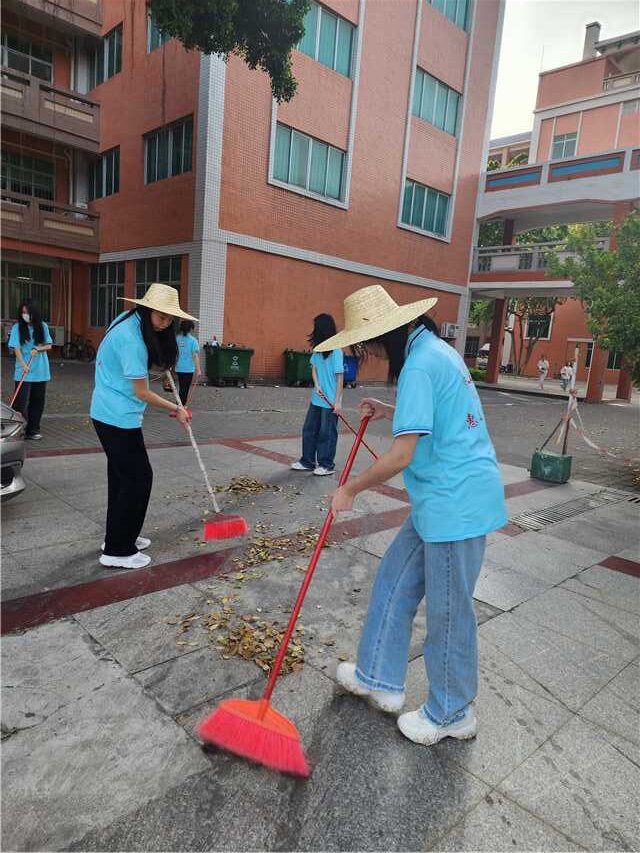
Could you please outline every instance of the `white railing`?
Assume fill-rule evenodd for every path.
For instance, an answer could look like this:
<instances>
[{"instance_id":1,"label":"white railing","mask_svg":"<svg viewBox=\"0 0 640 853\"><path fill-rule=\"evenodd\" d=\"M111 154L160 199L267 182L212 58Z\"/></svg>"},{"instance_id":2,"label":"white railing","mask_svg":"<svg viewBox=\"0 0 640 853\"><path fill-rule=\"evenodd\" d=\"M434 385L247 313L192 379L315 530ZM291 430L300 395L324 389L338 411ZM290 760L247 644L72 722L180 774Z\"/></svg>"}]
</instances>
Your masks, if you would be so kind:
<instances>
[{"instance_id":1,"label":"white railing","mask_svg":"<svg viewBox=\"0 0 640 853\"><path fill-rule=\"evenodd\" d=\"M474 248L473 273L533 271L538 270L544 271L547 267L550 255L554 253L562 260L572 256L573 252L565 251L566 242L545 242L547 243L509 245L505 246L479 247ZM609 245L609 238L597 238L596 243L597 248L607 249Z\"/></svg>"},{"instance_id":2,"label":"white railing","mask_svg":"<svg viewBox=\"0 0 640 853\"><path fill-rule=\"evenodd\" d=\"M636 71L623 74L613 75L603 79L603 90L608 91L616 90L640 85L640 71Z\"/></svg>"}]
</instances>

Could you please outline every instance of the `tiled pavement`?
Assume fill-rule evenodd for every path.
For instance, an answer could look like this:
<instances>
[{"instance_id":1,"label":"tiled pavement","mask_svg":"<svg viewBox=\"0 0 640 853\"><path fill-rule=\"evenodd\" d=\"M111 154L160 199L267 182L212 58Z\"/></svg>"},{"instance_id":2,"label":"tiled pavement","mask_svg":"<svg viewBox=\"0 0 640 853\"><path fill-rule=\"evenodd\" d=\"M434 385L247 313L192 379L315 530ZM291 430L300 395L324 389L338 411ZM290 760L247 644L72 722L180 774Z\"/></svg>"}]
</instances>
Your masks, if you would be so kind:
<instances>
[{"instance_id":1,"label":"tiled pavement","mask_svg":"<svg viewBox=\"0 0 640 853\"><path fill-rule=\"evenodd\" d=\"M105 507L105 461L100 454L30 459L28 492L3 510L3 631L3 710L3 849L153 850L638 850L640 797L640 595L639 505L620 492L618 500L532 533L513 525L491 536L476 593L480 635L479 734L475 742L445 742L427 750L403 740L392 721L335 688L335 661L353 654L377 561L408 509L400 482L363 496L355 512L335 525L332 547L324 552L302 613L306 659L303 671L281 678L273 704L297 724L314 770L309 781L292 780L215 751L203 752L194 734L195 723L225 694L257 696L265 680L254 663L220 656L200 625L213 600L232 595L235 611L283 622L299 585L305 560L295 553L259 565L247 578L234 577L243 543L200 543L199 516L207 501L189 448L152 450L155 480L147 531L153 539L153 567L139 572L105 574L96 563ZM297 439L264 436L240 442L211 442L202 450L215 482L223 486L232 474L257 478L270 487L259 493L225 497L226 506L241 510L257 533L279 538L322 521L332 482L289 472L284 463L297 454ZM516 466L502 466L511 518L600 492L603 487L579 481L546 489ZM423 614L417 621L407 686L411 708L423 700L426 684L420 649L425 623ZM343 460L351 440L340 437L339 461ZM195 615L184 635L176 621Z\"/></svg>"}]
</instances>

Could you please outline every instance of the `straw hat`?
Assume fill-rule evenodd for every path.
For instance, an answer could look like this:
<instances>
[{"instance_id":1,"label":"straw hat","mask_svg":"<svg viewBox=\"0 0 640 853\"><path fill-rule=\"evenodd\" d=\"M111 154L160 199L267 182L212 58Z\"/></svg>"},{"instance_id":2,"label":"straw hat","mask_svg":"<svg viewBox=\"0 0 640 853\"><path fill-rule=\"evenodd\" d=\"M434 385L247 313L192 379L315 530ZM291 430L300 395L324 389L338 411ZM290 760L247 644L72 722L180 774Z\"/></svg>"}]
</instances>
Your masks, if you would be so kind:
<instances>
[{"instance_id":1,"label":"straw hat","mask_svg":"<svg viewBox=\"0 0 640 853\"><path fill-rule=\"evenodd\" d=\"M197 318L190 315L182 310L179 303L178 292L175 287L169 285L158 283L152 283L142 298L138 299L134 299L126 297L121 297L122 299L166 314L185 319L192 320L197 322Z\"/></svg>"},{"instance_id":2,"label":"straw hat","mask_svg":"<svg viewBox=\"0 0 640 853\"><path fill-rule=\"evenodd\" d=\"M361 289L347 297L344 302L345 329L315 347L314 351L321 352L344 347L372 339L404 325L426 313L438 302L437 298L429 298L401 306L395 302L381 285L373 285Z\"/></svg>"}]
</instances>

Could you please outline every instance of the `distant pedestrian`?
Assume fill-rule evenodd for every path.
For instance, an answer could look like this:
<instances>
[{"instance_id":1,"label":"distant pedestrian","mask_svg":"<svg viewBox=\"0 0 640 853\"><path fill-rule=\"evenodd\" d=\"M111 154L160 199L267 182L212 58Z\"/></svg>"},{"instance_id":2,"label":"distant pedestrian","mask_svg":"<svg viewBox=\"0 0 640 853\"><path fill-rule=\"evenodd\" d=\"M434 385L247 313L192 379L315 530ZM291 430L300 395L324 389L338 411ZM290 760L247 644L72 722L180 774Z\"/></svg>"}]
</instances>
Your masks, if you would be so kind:
<instances>
[{"instance_id":1,"label":"distant pedestrian","mask_svg":"<svg viewBox=\"0 0 640 853\"><path fill-rule=\"evenodd\" d=\"M98 350L96 359L95 384L90 411L95 429L107 457L108 497L105 540L100 563L109 568L136 569L149 565L150 557L141 552L152 544L148 538L140 536L151 492L153 474L145 446L141 426L145 409L148 403L158 408L175 412L179 422L184 426L190 417L183 407L158 395L149 388L149 370L153 364L166 371L175 368L178 352L173 317L196 320L180 308L176 289L168 285L153 283L141 299L125 299L136 304L134 308L121 314L111 324Z\"/></svg>"},{"instance_id":2,"label":"distant pedestrian","mask_svg":"<svg viewBox=\"0 0 640 853\"><path fill-rule=\"evenodd\" d=\"M312 471L317 476L325 476L333 474L335 467L335 457L337 445L337 412L341 411L342 403L344 365L342 349L336 349L322 353L314 353L311 357L311 367L314 386L309 407L303 427L302 442L302 457L291 465L292 470L301 471ZM314 319L314 328L308 339L311 346L315 347L336 334L336 326L334 318L328 314L319 314ZM330 402L328 403L318 395L320 389Z\"/></svg>"},{"instance_id":3,"label":"distant pedestrian","mask_svg":"<svg viewBox=\"0 0 640 853\"><path fill-rule=\"evenodd\" d=\"M216 348L219 347L219 343L215 334L214 334L210 345L212 348Z\"/></svg>"},{"instance_id":4,"label":"distant pedestrian","mask_svg":"<svg viewBox=\"0 0 640 853\"><path fill-rule=\"evenodd\" d=\"M566 391L570 385L573 374L573 370L571 362L567 361L563 366L560 371L560 382L562 390Z\"/></svg>"},{"instance_id":5,"label":"distant pedestrian","mask_svg":"<svg viewBox=\"0 0 640 853\"><path fill-rule=\"evenodd\" d=\"M177 335L178 357L176 365L176 374L179 384L179 394L182 404L186 406L192 385L201 375L200 357L199 355L200 349L198 341L192 333L195 327L194 321L184 320L180 324L179 331ZM172 416L176 415L172 412Z\"/></svg>"},{"instance_id":6,"label":"distant pedestrian","mask_svg":"<svg viewBox=\"0 0 640 853\"><path fill-rule=\"evenodd\" d=\"M12 326L8 344L9 348L13 349L16 359L14 378L17 385L24 376L24 382L13 406L27 419L26 438L30 440L39 440L43 438L40 431L41 419L45 405L46 387L51 378L48 353L53 343L48 326L42 319L37 303L27 299L19 308L20 320Z\"/></svg>"},{"instance_id":7,"label":"distant pedestrian","mask_svg":"<svg viewBox=\"0 0 640 853\"><path fill-rule=\"evenodd\" d=\"M544 383L548 375L549 369L549 362L543 353L537 365L539 386L541 390L544 390Z\"/></svg>"}]
</instances>

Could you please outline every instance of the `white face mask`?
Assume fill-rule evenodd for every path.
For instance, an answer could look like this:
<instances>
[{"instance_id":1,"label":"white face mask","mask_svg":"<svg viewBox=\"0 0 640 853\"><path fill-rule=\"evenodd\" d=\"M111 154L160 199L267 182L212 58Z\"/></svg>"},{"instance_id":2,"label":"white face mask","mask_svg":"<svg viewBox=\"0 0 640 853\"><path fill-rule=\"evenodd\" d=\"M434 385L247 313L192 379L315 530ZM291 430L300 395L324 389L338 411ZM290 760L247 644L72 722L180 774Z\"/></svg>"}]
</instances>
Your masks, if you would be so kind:
<instances>
[{"instance_id":1,"label":"white face mask","mask_svg":"<svg viewBox=\"0 0 640 853\"><path fill-rule=\"evenodd\" d=\"M23 319L25 323L30 323L31 318L29 313L27 312L22 312L22 319Z\"/></svg>"}]
</instances>

